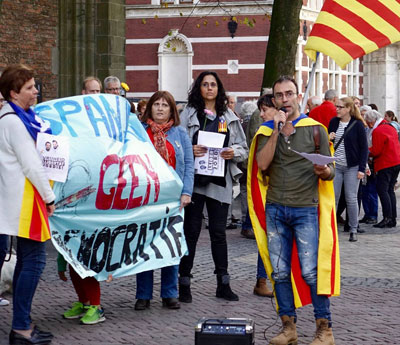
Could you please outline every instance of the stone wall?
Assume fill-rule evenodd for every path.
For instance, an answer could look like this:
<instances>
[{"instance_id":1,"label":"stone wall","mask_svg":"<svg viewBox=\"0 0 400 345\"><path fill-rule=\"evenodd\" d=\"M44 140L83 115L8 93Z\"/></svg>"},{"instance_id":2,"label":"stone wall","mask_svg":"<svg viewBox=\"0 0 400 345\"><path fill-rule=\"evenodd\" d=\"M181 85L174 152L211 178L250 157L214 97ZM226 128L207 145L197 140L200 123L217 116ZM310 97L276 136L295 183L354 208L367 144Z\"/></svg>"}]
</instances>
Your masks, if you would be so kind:
<instances>
[{"instance_id":1,"label":"stone wall","mask_svg":"<svg viewBox=\"0 0 400 345\"><path fill-rule=\"evenodd\" d=\"M17 63L25 63L34 69L36 74L35 79L42 83L42 95L44 100L51 99L57 97L57 59L58 59L56 46L57 36L58 12L58 2L53 0L4 0L0 2L0 70L4 69L7 65Z\"/></svg>"},{"instance_id":2,"label":"stone wall","mask_svg":"<svg viewBox=\"0 0 400 345\"><path fill-rule=\"evenodd\" d=\"M13 63L24 63L35 69L36 75L35 79L41 83L43 100L80 94L83 79L90 75L98 76L102 81L107 75L117 75L123 82L125 78L125 0L0 0L0 70Z\"/></svg>"}]
</instances>

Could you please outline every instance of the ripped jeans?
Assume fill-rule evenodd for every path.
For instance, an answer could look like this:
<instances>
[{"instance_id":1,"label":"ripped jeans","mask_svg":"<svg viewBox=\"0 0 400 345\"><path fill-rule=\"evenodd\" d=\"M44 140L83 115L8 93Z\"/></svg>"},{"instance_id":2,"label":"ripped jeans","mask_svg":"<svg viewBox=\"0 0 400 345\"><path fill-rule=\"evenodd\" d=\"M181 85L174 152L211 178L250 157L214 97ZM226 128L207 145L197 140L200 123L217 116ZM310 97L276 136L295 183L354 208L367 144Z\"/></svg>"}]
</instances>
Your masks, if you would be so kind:
<instances>
[{"instance_id":1,"label":"ripped jeans","mask_svg":"<svg viewBox=\"0 0 400 345\"><path fill-rule=\"evenodd\" d=\"M318 247L319 228L317 207L290 207L272 203L266 203L266 210L267 234L269 256L273 270L272 277L275 282L275 287L276 295L279 307L279 315L296 316L294 300L291 279L291 259L293 238L296 242L302 274L302 276L311 289L311 294L314 311L314 315L316 319L323 318L331 320L329 297L322 295L317 295L317 269Z\"/></svg>"}]
</instances>

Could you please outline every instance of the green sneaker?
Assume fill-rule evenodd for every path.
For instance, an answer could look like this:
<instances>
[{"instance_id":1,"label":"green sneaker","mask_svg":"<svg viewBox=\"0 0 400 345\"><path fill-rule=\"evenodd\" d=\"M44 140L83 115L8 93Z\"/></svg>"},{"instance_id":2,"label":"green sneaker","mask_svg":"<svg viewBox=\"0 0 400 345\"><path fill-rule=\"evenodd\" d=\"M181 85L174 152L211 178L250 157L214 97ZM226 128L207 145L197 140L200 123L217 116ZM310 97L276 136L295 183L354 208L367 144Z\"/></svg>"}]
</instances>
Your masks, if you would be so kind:
<instances>
[{"instance_id":1,"label":"green sneaker","mask_svg":"<svg viewBox=\"0 0 400 345\"><path fill-rule=\"evenodd\" d=\"M72 308L63 313L63 318L68 319L75 319L80 317L84 315L85 314L88 307L84 305L80 302L75 302L72 304Z\"/></svg>"},{"instance_id":2,"label":"green sneaker","mask_svg":"<svg viewBox=\"0 0 400 345\"><path fill-rule=\"evenodd\" d=\"M83 324L90 325L99 323L105 321L104 310L100 309L96 306L89 306L87 311L85 315L80 319L80 323Z\"/></svg>"}]
</instances>

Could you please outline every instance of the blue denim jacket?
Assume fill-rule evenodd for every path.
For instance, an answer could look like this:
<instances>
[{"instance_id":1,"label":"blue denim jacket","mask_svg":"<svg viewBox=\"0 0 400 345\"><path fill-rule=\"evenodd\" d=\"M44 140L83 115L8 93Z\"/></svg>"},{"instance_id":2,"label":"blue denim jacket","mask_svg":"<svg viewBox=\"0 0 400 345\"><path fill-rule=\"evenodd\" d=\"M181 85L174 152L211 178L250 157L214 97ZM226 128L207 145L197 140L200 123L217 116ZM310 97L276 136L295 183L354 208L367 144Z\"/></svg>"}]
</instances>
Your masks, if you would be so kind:
<instances>
[{"instance_id":1,"label":"blue denim jacket","mask_svg":"<svg viewBox=\"0 0 400 345\"><path fill-rule=\"evenodd\" d=\"M173 126L166 132L167 136L166 140L174 147L176 163L176 167L175 171L183 182L183 187L182 194L185 194L191 196L193 191L194 175L194 162L192 145L187 133L184 128L177 126ZM146 131L148 127L149 127L147 123L142 123Z\"/></svg>"}]
</instances>

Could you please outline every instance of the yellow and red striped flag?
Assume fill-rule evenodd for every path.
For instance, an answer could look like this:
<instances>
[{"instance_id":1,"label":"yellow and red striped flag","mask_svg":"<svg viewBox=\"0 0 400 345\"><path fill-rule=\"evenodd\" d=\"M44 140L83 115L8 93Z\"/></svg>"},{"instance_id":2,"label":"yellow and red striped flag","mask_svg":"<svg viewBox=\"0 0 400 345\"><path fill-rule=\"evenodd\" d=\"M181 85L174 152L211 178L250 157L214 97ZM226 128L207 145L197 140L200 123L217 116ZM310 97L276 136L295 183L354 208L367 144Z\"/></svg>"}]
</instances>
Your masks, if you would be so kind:
<instances>
[{"instance_id":1,"label":"yellow and red striped flag","mask_svg":"<svg viewBox=\"0 0 400 345\"><path fill-rule=\"evenodd\" d=\"M343 68L350 62L355 59L388 45L400 41L400 0L326 0L316 21L311 32L305 47L305 52L311 59L315 60L317 51L329 56L334 59L339 66Z\"/></svg>"},{"instance_id":2,"label":"yellow and red striped flag","mask_svg":"<svg viewBox=\"0 0 400 345\"><path fill-rule=\"evenodd\" d=\"M22 201L22 205L19 220L19 227L17 236L41 242L44 242L51 238L47 212L45 203L37 190L26 177L25 182L24 191Z\"/></svg>"},{"instance_id":3,"label":"yellow and red striped flag","mask_svg":"<svg viewBox=\"0 0 400 345\"><path fill-rule=\"evenodd\" d=\"M334 194L333 181L324 181L319 179L318 187L319 201L318 211L319 217L319 239L318 254L317 291L318 295L336 296L340 295L340 265L339 244L336 221L335 198ZM270 260L268 248L266 216L265 209L268 187L268 176L265 176L258 167L256 156L258 141L261 135L269 137L272 133L272 129L266 124L261 125L252 142L249 152L247 176L248 205L250 216L257 242L259 252L264 264L267 273L273 286L275 283L272 277L273 268ZM294 241L291 259L291 277L294 300L296 308L312 303L310 289L302 276L301 267L297 249L296 241ZM305 118L297 122L295 127L311 126L320 125L314 120L305 116ZM331 146L332 155L333 153L333 147Z\"/></svg>"}]
</instances>

